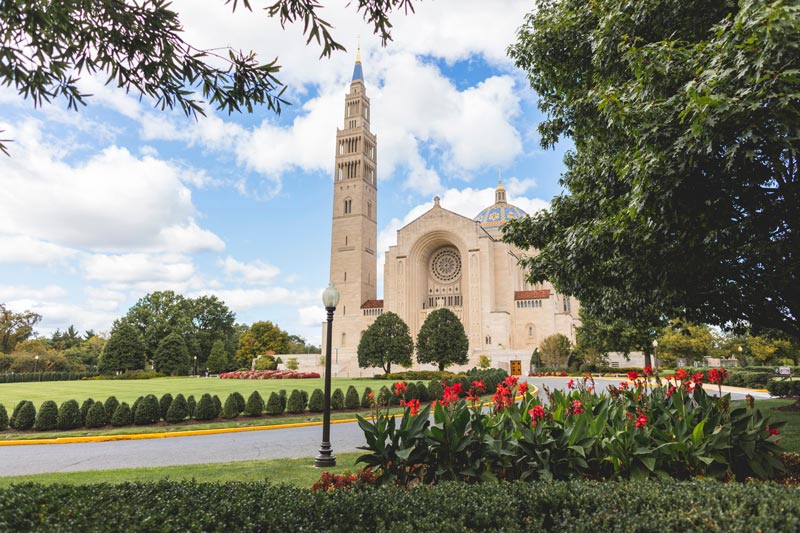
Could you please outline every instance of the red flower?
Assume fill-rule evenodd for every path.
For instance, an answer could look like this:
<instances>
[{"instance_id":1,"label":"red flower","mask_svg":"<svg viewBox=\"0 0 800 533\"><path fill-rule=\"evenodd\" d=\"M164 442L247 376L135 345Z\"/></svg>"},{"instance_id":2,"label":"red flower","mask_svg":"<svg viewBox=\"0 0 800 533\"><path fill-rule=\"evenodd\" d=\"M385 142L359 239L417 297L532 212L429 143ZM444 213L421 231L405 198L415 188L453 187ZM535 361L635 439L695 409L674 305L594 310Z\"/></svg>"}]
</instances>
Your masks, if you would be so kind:
<instances>
[{"instance_id":1,"label":"red flower","mask_svg":"<svg viewBox=\"0 0 800 533\"><path fill-rule=\"evenodd\" d=\"M460 393L462 388L460 383L455 383L451 386L445 387L443 392L442 397L440 404L444 406L447 406L458 401Z\"/></svg>"},{"instance_id":2,"label":"red flower","mask_svg":"<svg viewBox=\"0 0 800 533\"><path fill-rule=\"evenodd\" d=\"M628 383L624 381L619 383L620 387L620 388L624 390L627 390L628 386Z\"/></svg>"},{"instance_id":3,"label":"red flower","mask_svg":"<svg viewBox=\"0 0 800 533\"><path fill-rule=\"evenodd\" d=\"M414 400L410 400L402 402L404 406L410 409L410 415L415 416L419 412L420 402L417 398Z\"/></svg>"},{"instance_id":4,"label":"red flower","mask_svg":"<svg viewBox=\"0 0 800 533\"><path fill-rule=\"evenodd\" d=\"M647 416L643 413L641 413L638 417L635 423L635 428L639 429L643 428L647 423L648 421Z\"/></svg>"},{"instance_id":5,"label":"red flower","mask_svg":"<svg viewBox=\"0 0 800 533\"><path fill-rule=\"evenodd\" d=\"M528 384L527 382L523 382L519 384L518 392L521 394L525 394L527 392L528 388Z\"/></svg>"},{"instance_id":6,"label":"red flower","mask_svg":"<svg viewBox=\"0 0 800 533\"><path fill-rule=\"evenodd\" d=\"M628 371L627 374L629 380L634 381L638 379L639 377L639 373L636 371Z\"/></svg>"},{"instance_id":7,"label":"red flower","mask_svg":"<svg viewBox=\"0 0 800 533\"><path fill-rule=\"evenodd\" d=\"M727 375L727 371L723 368L719 369L711 369L709 372L709 381L712 383L720 383L726 379Z\"/></svg>"},{"instance_id":8,"label":"red flower","mask_svg":"<svg viewBox=\"0 0 800 533\"><path fill-rule=\"evenodd\" d=\"M678 369L675 375L675 378L680 381L684 381L688 378L688 374L686 370L684 369Z\"/></svg>"},{"instance_id":9,"label":"red flower","mask_svg":"<svg viewBox=\"0 0 800 533\"><path fill-rule=\"evenodd\" d=\"M644 374L649 376L650 375L653 373L653 370L651 365L647 365L643 370Z\"/></svg>"},{"instance_id":10,"label":"red flower","mask_svg":"<svg viewBox=\"0 0 800 533\"><path fill-rule=\"evenodd\" d=\"M581 400L575 400L570 403L570 406L568 412L571 414L577 415L581 414L585 412L585 410L582 405Z\"/></svg>"},{"instance_id":11,"label":"red flower","mask_svg":"<svg viewBox=\"0 0 800 533\"><path fill-rule=\"evenodd\" d=\"M485 386L482 380L478 380L480 381L473 381L472 384L472 388L476 389L477 391L484 392L485 390Z\"/></svg>"},{"instance_id":12,"label":"red flower","mask_svg":"<svg viewBox=\"0 0 800 533\"><path fill-rule=\"evenodd\" d=\"M595 388L594 386L590 386L587 388L588 392L594 392Z\"/></svg>"},{"instance_id":13,"label":"red flower","mask_svg":"<svg viewBox=\"0 0 800 533\"><path fill-rule=\"evenodd\" d=\"M772 436L778 435L780 433L778 429L772 428L771 428L767 425L765 428L768 433Z\"/></svg>"},{"instance_id":14,"label":"red flower","mask_svg":"<svg viewBox=\"0 0 800 533\"><path fill-rule=\"evenodd\" d=\"M633 417L634 417L632 413L628 412L626 412L626 415L628 419L633 419Z\"/></svg>"},{"instance_id":15,"label":"red flower","mask_svg":"<svg viewBox=\"0 0 800 533\"><path fill-rule=\"evenodd\" d=\"M518 377L516 376L508 376L504 381L503 383L509 388L511 388L515 387L518 383Z\"/></svg>"},{"instance_id":16,"label":"red flower","mask_svg":"<svg viewBox=\"0 0 800 533\"><path fill-rule=\"evenodd\" d=\"M494 405L496 411L501 411L508 407L512 405L513 401L511 394L511 390L503 384L499 384L493 397Z\"/></svg>"},{"instance_id":17,"label":"red flower","mask_svg":"<svg viewBox=\"0 0 800 533\"><path fill-rule=\"evenodd\" d=\"M532 420L532 424L534 427L537 425L537 421L542 419L545 414L543 407L540 405L535 405L529 412L530 417L531 415Z\"/></svg>"},{"instance_id":18,"label":"red flower","mask_svg":"<svg viewBox=\"0 0 800 533\"><path fill-rule=\"evenodd\" d=\"M401 382L397 382L393 385L394 391L397 396L402 396L407 390L407 385L404 380Z\"/></svg>"},{"instance_id":19,"label":"red flower","mask_svg":"<svg viewBox=\"0 0 800 533\"><path fill-rule=\"evenodd\" d=\"M673 385L670 384L666 394L667 397L671 397L677 388Z\"/></svg>"},{"instance_id":20,"label":"red flower","mask_svg":"<svg viewBox=\"0 0 800 533\"><path fill-rule=\"evenodd\" d=\"M371 402L374 401L374 392L369 392L367 396Z\"/></svg>"},{"instance_id":21,"label":"red flower","mask_svg":"<svg viewBox=\"0 0 800 533\"><path fill-rule=\"evenodd\" d=\"M694 384L701 384L704 378L704 374L703 372L700 372L693 374L691 378Z\"/></svg>"},{"instance_id":22,"label":"red flower","mask_svg":"<svg viewBox=\"0 0 800 533\"><path fill-rule=\"evenodd\" d=\"M570 379L567 383L567 387L570 389L572 389L574 386L574 380Z\"/></svg>"}]
</instances>

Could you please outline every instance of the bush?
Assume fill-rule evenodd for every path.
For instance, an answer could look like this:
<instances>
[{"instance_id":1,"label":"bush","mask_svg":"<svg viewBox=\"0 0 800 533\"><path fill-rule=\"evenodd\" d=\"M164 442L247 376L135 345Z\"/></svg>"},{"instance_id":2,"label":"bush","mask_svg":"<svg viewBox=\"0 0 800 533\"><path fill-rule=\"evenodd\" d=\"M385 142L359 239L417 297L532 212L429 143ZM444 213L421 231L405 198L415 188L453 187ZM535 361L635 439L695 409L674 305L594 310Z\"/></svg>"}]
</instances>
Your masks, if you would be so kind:
<instances>
[{"instance_id":1,"label":"bush","mask_svg":"<svg viewBox=\"0 0 800 533\"><path fill-rule=\"evenodd\" d=\"M135 414L136 410L137 410L139 405L143 399L143 396L139 396L134 402L131 408L132 415Z\"/></svg>"},{"instance_id":2,"label":"bush","mask_svg":"<svg viewBox=\"0 0 800 533\"><path fill-rule=\"evenodd\" d=\"M187 408L188 418L190 419L194 418L195 412L196 407L197 403L193 395L190 395L187 399Z\"/></svg>"},{"instance_id":3,"label":"bush","mask_svg":"<svg viewBox=\"0 0 800 533\"><path fill-rule=\"evenodd\" d=\"M133 423L132 409L126 402L122 402L117 406L111 419L111 425L116 427L127 426Z\"/></svg>"},{"instance_id":4,"label":"bush","mask_svg":"<svg viewBox=\"0 0 800 533\"><path fill-rule=\"evenodd\" d=\"M27 430L32 429L35 423L36 415L36 410L32 402L28 400L23 400L18 403L13 412L10 422L10 428L17 430Z\"/></svg>"},{"instance_id":5,"label":"bush","mask_svg":"<svg viewBox=\"0 0 800 533\"><path fill-rule=\"evenodd\" d=\"M170 406L173 401L173 397L170 393L166 393L159 399L159 413L160 419L166 420L166 416Z\"/></svg>"},{"instance_id":6,"label":"bush","mask_svg":"<svg viewBox=\"0 0 800 533\"><path fill-rule=\"evenodd\" d=\"M189 414L188 404L183 395L179 393L172 401L164 419L170 423L176 423L181 422L186 419Z\"/></svg>"},{"instance_id":7,"label":"bush","mask_svg":"<svg viewBox=\"0 0 800 533\"><path fill-rule=\"evenodd\" d=\"M775 380L768 383L767 388L771 396L784 397L784 398L791 397L796 397L800 396L800 381Z\"/></svg>"},{"instance_id":8,"label":"bush","mask_svg":"<svg viewBox=\"0 0 800 533\"><path fill-rule=\"evenodd\" d=\"M239 416L239 412L238 407L238 403L232 392L227 397L223 407L222 413L222 417L228 419L233 419Z\"/></svg>"},{"instance_id":9,"label":"bush","mask_svg":"<svg viewBox=\"0 0 800 533\"><path fill-rule=\"evenodd\" d=\"M417 394L417 398L423 403L430 401L431 399L429 395L428 390L424 383L420 381L416 383L415 389Z\"/></svg>"},{"instance_id":10,"label":"bush","mask_svg":"<svg viewBox=\"0 0 800 533\"><path fill-rule=\"evenodd\" d=\"M467 372L467 384L465 390L468 390L473 381L483 381L486 394L494 394L498 384L502 383L508 376L507 372L505 370L496 368L486 369L473 368Z\"/></svg>"},{"instance_id":11,"label":"bush","mask_svg":"<svg viewBox=\"0 0 800 533\"><path fill-rule=\"evenodd\" d=\"M377 394L375 399L379 406L385 407L393 403L395 395L388 387L383 385Z\"/></svg>"},{"instance_id":12,"label":"bush","mask_svg":"<svg viewBox=\"0 0 800 533\"><path fill-rule=\"evenodd\" d=\"M324 407L324 395L322 389L316 388L312 393L310 399L308 403L308 410L311 412L318 413L323 411ZM291 403L291 397L290 399L290 405Z\"/></svg>"},{"instance_id":13,"label":"bush","mask_svg":"<svg viewBox=\"0 0 800 533\"><path fill-rule=\"evenodd\" d=\"M88 398L81 404L80 408L81 426L86 426L86 418L89 410L94 402L93 398Z\"/></svg>"},{"instance_id":14,"label":"bush","mask_svg":"<svg viewBox=\"0 0 800 533\"><path fill-rule=\"evenodd\" d=\"M9 424L9 420L8 415L6 409L3 404L0 404L0 431L4 431L8 429Z\"/></svg>"},{"instance_id":15,"label":"bush","mask_svg":"<svg viewBox=\"0 0 800 533\"><path fill-rule=\"evenodd\" d=\"M331 410L339 410L344 409L345 399L344 394L340 388L337 388L333 393L331 397Z\"/></svg>"},{"instance_id":16,"label":"bush","mask_svg":"<svg viewBox=\"0 0 800 533\"><path fill-rule=\"evenodd\" d=\"M420 370L418 371L408 371L396 373L374 375L375 379L386 379L394 381L406 381L433 380L440 381L451 378L455 375L453 372L445 371Z\"/></svg>"},{"instance_id":17,"label":"bush","mask_svg":"<svg viewBox=\"0 0 800 533\"><path fill-rule=\"evenodd\" d=\"M266 406L265 410L268 415L278 415L283 413L283 404L278 393L272 392L269 397Z\"/></svg>"},{"instance_id":18,"label":"bush","mask_svg":"<svg viewBox=\"0 0 800 533\"><path fill-rule=\"evenodd\" d=\"M42 403L39 409L35 420L34 429L39 431L56 429L58 417L58 406L54 401L49 400Z\"/></svg>"},{"instance_id":19,"label":"bush","mask_svg":"<svg viewBox=\"0 0 800 533\"><path fill-rule=\"evenodd\" d=\"M288 401L287 391L285 389L281 389L278 394L281 402L281 412L285 412L286 410L287 405Z\"/></svg>"},{"instance_id":20,"label":"bush","mask_svg":"<svg viewBox=\"0 0 800 533\"><path fill-rule=\"evenodd\" d=\"M250 416L252 417L259 416L263 413L265 406L264 401L262 397L258 391L254 391L248 398L245 406L243 411L245 416Z\"/></svg>"},{"instance_id":21,"label":"bush","mask_svg":"<svg viewBox=\"0 0 800 533\"><path fill-rule=\"evenodd\" d=\"M353 385L350 385L347 390L347 392L345 395L344 407L347 409L358 409L360 406L360 401L359 396L356 389Z\"/></svg>"},{"instance_id":22,"label":"bush","mask_svg":"<svg viewBox=\"0 0 800 533\"><path fill-rule=\"evenodd\" d=\"M158 399L155 395L150 394L145 396L139 404L134 412L134 425L148 425L157 423L160 419L160 407Z\"/></svg>"},{"instance_id":23,"label":"bush","mask_svg":"<svg viewBox=\"0 0 800 533\"><path fill-rule=\"evenodd\" d=\"M361 398L361 408L367 409L371 408L372 401L369 396L372 392L372 389L370 387L366 387Z\"/></svg>"},{"instance_id":24,"label":"bush","mask_svg":"<svg viewBox=\"0 0 800 533\"><path fill-rule=\"evenodd\" d=\"M435 380L429 381L428 387L429 399L433 400L441 398L443 392L443 388L440 382Z\"/></svg>"},{"instance_id":25,"label":"bush","mask_svg":"<svg viewBox=\"0 0 800 533\"><path fill-rule=\"evenodd\" d=\"M238 414L242 413L246 407L246 403L241 393L234 391L230 395L234 397L234 401L236 402L236 407L238 411L237 415Z\"/></svg>"},{"instance_id":26,"label":"bush","mask_svg":"<svg viewBox=\"0 0 800 533\"><path fill-rule=\"evenodd\" d=\"M307 402L303 394L298 389L294 389L289 397L287 404L287 412L294 414L299 414L304 412L306 408Z\"/></svg>"},{"instance_id":27,"label":"bush","mask_svg":"<svg viewBox=\"0 0 800 533\"><path fill-rule=\"evenodd\" d=\"M58 429L64 430L75 429L81 427L80 407L75 399L63 402L59 408L57 425Z\"/></svg>"},{"instance_id":28,"label":"bush","mask_svg":"<svg viewBox=\"0 0 800 533\"><path fill-rule=\"evenodd\" d=\"M86 428L99 428L108 425L108 417L102 402L94 402L87 413L85 424Z\"/></svg>"},{"instance_id":29,"label":"bush","mask_svg":"<svg viewBox=\"0 0 800 533\"><path fill-rule=\"evenodd\" d=\"M221 414L222 410L222 404L220 399L218 395L214 395L213 394L212 399L214 406L214 414L215 414L214 418L218 418Z\"/></svg>"},{"instance_id":30,"label":"bush","mask_svg":"<svg viewBox=\"0 0 800 533\"><path fill-rule=\"evenodd\" d=\"M201 396L201 397L195 408L194 417L197 420L211 420L217 418L215 404L210 394L206 393Z\"/></svg>"},{"instance_id":31,"label":"bush","mask_svg":"<svg viewBox=\"0 0 800 533\"><path fill-rule=\"evenodd\" d=\"M119 402L116 397L112 395L105 400L104 406L105 412L109 419L112 419L115 413L118 406L119 406Z\"/></svg>"}]
</instances>

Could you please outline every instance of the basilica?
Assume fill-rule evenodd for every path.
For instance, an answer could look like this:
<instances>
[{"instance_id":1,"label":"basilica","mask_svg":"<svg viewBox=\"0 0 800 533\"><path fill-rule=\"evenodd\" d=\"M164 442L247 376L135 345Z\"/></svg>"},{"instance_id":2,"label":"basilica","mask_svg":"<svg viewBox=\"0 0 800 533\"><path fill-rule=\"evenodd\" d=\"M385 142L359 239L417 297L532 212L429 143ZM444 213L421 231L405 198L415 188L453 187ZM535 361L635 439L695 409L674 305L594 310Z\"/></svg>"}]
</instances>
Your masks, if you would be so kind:
<instances>
[{"instance_id":1,"label":"basilica","mask_svg":"<svg viewBox=\"0 0 800 533\"><path fill-rule=\"evenodd\" d=\"M337 129L335 151L330 278L341 294L334 316L331 347L334 375L373 375L372 369L358 369L357 348L361 335L378 316L391 310L407 322L414 340L428 313L444 306L460 317L469 340L469 363L464 368L476 366L480 355L488 355L493 366L511 370L521 365L526 373L531 355L543 338L559 332L573 340L578 322L578 301L557 293L546 283L531 287L517 261L531 251L522 250L502 241L501 227L507 221L528 215L507 201L505 188L498 182L494 202L471 219L447 210L436 197L432 209L397 231L397 243L385 251L383 299L378 299L377 275L378 143L370 128L370 101L366 93L361 60L357 57L349 92L345 97L343 129ZM414 363L414 369L434 369L429 365ZM323 344L326 340L326 323L323 323Z\"/></svg>"}]
</instances>

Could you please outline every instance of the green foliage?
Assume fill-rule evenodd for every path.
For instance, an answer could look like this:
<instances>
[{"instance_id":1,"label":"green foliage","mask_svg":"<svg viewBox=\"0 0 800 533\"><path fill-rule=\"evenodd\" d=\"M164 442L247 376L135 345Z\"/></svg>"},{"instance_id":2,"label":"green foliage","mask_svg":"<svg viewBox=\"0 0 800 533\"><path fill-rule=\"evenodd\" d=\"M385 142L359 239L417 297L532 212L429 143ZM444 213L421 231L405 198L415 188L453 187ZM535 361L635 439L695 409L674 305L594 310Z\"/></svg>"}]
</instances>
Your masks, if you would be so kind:
<instances>
[{"instance_id":1,"label":"green foliage","mask_svg":"<svg viewBox=\"0 0 800 533\"><path fill-rule=\"evenodd\" d=\"M116 397L112 395L107 398L104 404L104 408L106 413L109 418L113 418L117 408L119 406L119 402Z\"/></svg>"},{"instance_id":2,"label":"green foliage","mask_svg":"<svg viewBox=\"0 0 800 533\"><path fill-rule=\"evenodd\" d=\"M345 405L345 398L344 394L340 388L334 390L331 396L331 410L339 410L344 409Z\"/></svg>"},{"instance_id":3,"label":"green foliage","mask_svg":"<svg viewBox=\"0 0 800 533\"><path fill-rule=\"evenodd\" d=\"M262 355L256 360L255 365L255 370L277 370L277 361L275 357L271 355Z\"/></svg>"},{"instance_id":4,"label":"green foliage","mask_svg":"<svg viewBox=\"0 0 800 533\"><path fill-rule=\"evenodd\" d=\"M286 410L287 403L288 401L287 392L285 389L281 389L278 394L281 402L281 408L282 412Z\"/></svg>"},{"instance_id":5,"label":"green foliage","mask_svg":"<svg viewBox=\"0 0 800 533\"><path fill-rule=\"evenodd\" d=\"M84 400L80 407L81 426L85 425L87 415L89 410L94 402L93 398L89 398Z\"/></svg>"},{"instance_id":6,"label":"green foliage","mask_svg":"<svg viewBox=\"0 0 800 533\"><path fill-rule=\"evenodd\" d=\"M800 397L800 381L774 380L767 383L767 389L771 396L784 397Z\"/></svg>"},{"instance_id":7,"label":"green foliage","mask_svg":"<svg viewBox=\"0 0 800 533\"><path fill-rule=\"evenodd\" d=\"M0 403L0 431L5 431L9 426L9 419L8 414L4 405Z\"/></svg>"},{"instance_id":8,"label":"green foliage","mask_svg":"<svg viewBox=\"0 0 800 533\"><path fill-rule=\"evenodd\" d=\"M76 400L66 400L59 406L57 424L58 429L64 430L75 429L82 426L80 411L80 407Z\"/></svg>"},{"instance_id":9,"label":"green foliage","mask_svg":"<svg viewBox=\"0 0 800 533\"><path fill-rule=\"evenodd\" d=\"M271 322L267 321L260 321L252 324L242 336L241 334L239 348L236 354L236 361L239 366L243 366L249 368L252 359L261 355L265 355L269 352L278 353L286 353L289 343L289 337L287 333ZM272 361L274 364L274 357Z\"/></svg>"},{"instance_id":10,"label":"green foliage","mask_svg":"<svg viewBox=\"0 0 800 533\"><path fill-rule=\"evenodd\" d=\"M131 407L126 402L122 402L115 409L110 421L112 426L117 427L127 426L133 424L133 415Z\"/></svg>"},{"instance_id":11,"label":"green foliage","mask_svg":"<svg viewBox=\"0 0 800 533\"><path fill-rule=\"evenodd\" d=\"M540 1L522 26L509 53L518 68L525 70L547 119L539 124L542 146L551 147L567 136L575 148L565 158L567 170L561 179L567 193L554 199L549 210L513 222L504 228L506 242L538 251L524 260L534 282L549 279L559 293L575 295L591 316L653 324L652 317L673 316L724 327L777 328L795 339L800 338L800 303L795 283L800 265L793 250L799 250L797 204L798 162L796 109L800 93L800 16L795 2L691 0L587 3L580 0Z\"/></svg>"},{"instance_id":12,"label":"green foliage","mask_svg":"<svg viewBox=\"0 0 800 533\"><path fill-rule=\"evenodd\" d=\"M17 344L29 338L34 332L34 326L42 319L41 315L29 311L25 311L21 313L16 313L6 308L5 303L0 303L0 352L7 354L13 352ZM2 151L2 142L0 142L0 151Z\"/></svg>"},{"instance_id":13,"label":"green foliage","mask_svg":"<svg viewBox=\"0 0 800 533\"><path fill-rule=\"evenodd\" d=\"M169 409L173 401L173 396L168 392L163 395L159 400L159 408L160 418L166 420L166 416Z\"/></svg>"},{"instance_id":14,"label":"green foliage","mask_svg":"<svg viewBox=\"0 0 800 533\"><path fill-rule=\"evenodd\" d=\"M239 413L243 412L246 406L245 400L241 393L235 391L230 394L234 398Z\"/></svg>"},{"instance_id":15,"label":"green foliage","mask_svg":"<svg viewBox=\"0 0 800 533\"><path fill-rule=\"evenodd\" d=\"M10 428L17 430L28 430L34 427L36 417L36 410L32 402L28 400L21 400L16 406L12 414L10 421Z\"/></svg>"},{"instance_id":16,"label":"green foliage","mask_svg":"<svg viewBox=\"0 0 800 533\"><path fill-rule=\"evenodd\" d=\"M190 360L188 348L182 336L176 333L172 333L165 337L160 343L154 355L153 360L154 367L158 372L173 376L180 375L188 375L190 372Z\"/></svg>"},{"instance_id":17,"label":"green foliage","mask_svg":"<svg viewBox=\"0 0 800 533\"><path fill-rule=\"evenodd\" d=\"M440 371L453 364L466 364L468 360L468 340L462 323L452 311L446 308L440 308L429 313L418 333L416 345L418 361L423 364L429 363L438 365Z\"/></svg>"},{"instance_id":18,"label":"green foliage","mask_svg":"<svg viewBox=\"0 0 800 533\"><path fill-rule=\"evenodd\" d=\"M231 358L225 348L224 342L218 339L214 343L207 361L206 366L211 374L216 374L228 371L233 368L233 363Z\"/></svg>"},{"instance_id":19,"label":"green foliage","mask_svg":"<svg viewBox=\"0 0 800 533\"><path fill-rule=\"evenodd\" d=\"M43 402L40 406L37 414L33 429L40 431L41 430L49 430L56 429L58 416L58 405L53 401L49 400Z\"/></svg>"},{"instance_id":20,"label":"green foliage","mask_svg":"<svg viewBox=\"0 0 800 533\"><path fill-rule=\"evenodd\" d=\"M420 399L420 402L427 402L433 399L430 395L427 388L424 383L420 381L416 383L415 389L416 393L416 399Z\"/></svg>"},{"instance_id":21,"label":"green foliage","mask_svg":"<svg viewBox=\"0 0 800 533\"><path fill-rule=\"evenodd\" d=\"M300 390L294 389L290 395L288 399L286 410L289 413L296 414L303 413L306 409L307 400Z\"/></svg>"},{"instance_id":22,"label":"green foliage","mask_svg":"<svg viewBox=\"0 0 800 533\"><path fill-rule=\"evenodd\" d=\"M217 412L214 401L210 394L206 393L202 395L195 408L194 417L197 420L214 420L217 416Z\"/></svg>"},{"instance_id":23,"label":"green foliage","mask_svg":"<svg viewBox=\"0 0 800 533\"><path fill-rule=\"evenodd\" d=\"M197 403L194 397L194 395L190 395L187 399L187 410L188 418L190 419L194 418L195 411Z\"/></svg>"},{"instance_id":24,"label":"green foliage","mask_svg":"<svg viewBox=\"0 0 800 533\"><path fill-rule=\"evenodd\" d=\"M87 413L85 424L86 428L98 428L106 426L109 421L104 406L102 402L94 402Z\"/></svg>"},{"instance_id":25,"label":"green foliage","mask_svg":"<svg viewBox=\"0 0 800 533\"><path fill-rule=\"evenodd\" d=\"M286 364L286 368L289 370L294 370L296 371L299 367L299 363L297 358L295 357L291 357L287 359Z\"/></svg>"},{"instance_id":26,"label":"green foliage","mask_svg":"<svg viewBox=\"0 0 800 533\"><path fill-rule=\"evenodd\" d=\"M284 413L284 406L278 393L271 392L267 402L265 410L268 415L276 415Z\"/></svg>"},{"instance_id":27,"label":"green foliage","mask_svg":"<svg viewBox=\"0 0 800 533\"><path fill-rule=\"evenodd\" d=\"M370 387L366 387L362 395L360 404L362 408L367 409L371 408L372 402L369 395L373 392Z\"/></svg>"},{"instance_id":28,"label":"green foliage","mask_svg":"<svg viewBox=\"0 0 800 533\"><path fill-rule=\"evenodd\" d=\"M658 359L668 364L673 363L676 359L681 358L691 361L702 361L713 354L716 340L709 327L705 325L683 324L673 321L663 332L658 341Z\"/></svg>"},{"instance_id":29,"label":"green foliage","mask_svg":"<svg viewBox=\"0 0 800 533\"><path fill-rule=\"evenodd\" d=\"M258 391L253 391L248 398L245 406L243 412L245 416L259 416L263 413L265 406L264 400Z\"/></svg>"},{"instance_id":30,"label":"green foliage","mask_svg":"<svg viewBox=\"0 0 800 533\"><path fill-rule=\"evenodd\" d=\"M164 418L168 423L176 423L181 422L189 416L189 406L184 396L179 393L175 397L170 403L169 409L167 411Z\"/></svg>"},{"instance_id":31,"label":"green foliage","mask_svg":"<svg viewBox=\"0 0 800 533\"><path fill-rule=\"evenodd\" d=\"M353 385L349 385L344 400L344 409L358 409L360 406L360 401L358 393L356 389Z\"/></svg>"},{"instance_id":32,"label":"green foliage","mask_svg":"<svg viewBox=\"0 0 800 533\"><path fill-rule=\"evenodd\" d=\"M465 391L469 389L473 381L482 381L484 385L486 394L493 394L496 390L497 386L501 383L508 377L508 373L504 370L495 368L491 369L483 369L473 368L467 372L467 379L464 388Z\"/></svg>"},{"instance_id":33,"label":"green foliage","mask_svg":"<svg viewBox=\"0 0 800 533\"><path fill-rule=\"evenodd\" d=\"M139 396L134 402L132 406L131 407L132 415L135 414L136 410L137 410L139 405L143 399L144 398L143 396Z\"/></svg>"},{"instance_id":34,"label":"green foliage","mask_svg":"<svg viewBox=\"0 0 800 533\"><path fill-rule=\"evenodd\" d=\"M212 400L214 404L214 408L215 418L219 417L222 411L222 404L220 398L216 394L212 396Z\"/></svg>"},{"instance_id":35,"label":"green foliage","mask_svg":"<svg viewBox=\"0 0 800 533\"><path fill-rule=\"evenodd\" d=\"M576 331L576 344L575 349L579 356L589 363L601 365L605 364L605 358L609 352L622 353L626 358L630 352L640 351L645 354L647 365L652 349L652 340L659 334L659 329L666 325L664 320L659 317L648 317L644 320L635 321L628 319L611 319L605 315L597 317L589 315L584 307L580 307L579 315L581 322ZM541 366L544 362L540 361L533 364Z\"/></svg>"},{"instance_id":36,"label":"green foliage","mask_svg":"<svg viewBox=\"0 0 800 533\"><path fill-rule=\"evenodd\" d=\"M491 359L485 354L480 354L479 359L478 366L483 369L487 369L491 367Z\"/></svg>"},{"instance_id":37,"label":"green foliage","mask_svg":"<svg viewBox=\"0 0 800 533\"><path fill-rule=\"evenodd\" d=\"M324 407L324 395L322 389L316 388L312 393L308 402L308 410L311 412L318 413L323 411ZM291 404L291 397L290 399L290 406Z\"/></svg>"},{"instance_id":38,"label":"green foliage","mask_svg":"<svg viewBox=\"0 0 800 533\"><path fill-rule=\"evenodd\" d=\"M233 419L238 417L240 413L237 399L233 396L233 392L227 397L222 410L222 417L228 419Z\"/></svg>"},{"instance_id":39,"label":"green foliage","mask_svg":"<svg viewBox=\"0 0 800 533\"><path fill-rule=\"evenodd\" d=\"M396 314L389 311L378 316L362 335L357 350L359 367L363 368L372 367L379 367L383 369L385 374L389 374L393 363L408 367L412 365L413 342L407 324Z\"/></svg>"},{"instance_id":40,"label":"green foliage","mask_svg":"<svg viewBox=\"0 0 800 533\"><path fill-rule=\"evenodd\" d=\"M140 370L145 368L145 359L146 349L140 332L129 323L123 320L116 320L113 326L110 337L103 350L99 364L100 371L106 373L121 371Z\"/></svg>"},{"instance_id":41,"label":"green foliage","mask_svg":"<svg viewBox=\"0 0 800 533\"><path fill-rule=\"evenodd\" d=\"M428 393L431 400L441 398L443 392L443 388L440 381L436 380L431 380L428 385Z\"/></svg>"},{"instance_id":42,"label":"green foliage","mask_svg":"<svg viewBox=\"0 0 800 533\"><path fill-rule=\"evenodd\" d=\"M557 333L544 338L539 345L542 362L546 367L559 368L566 368L572 350L571 341L563 334Z\"/></svg>"},{"instance_id":43,"label":"green foliage","mask_svg":"<svg viewBox=\"0 0 800 533\"><path fill-rule=\"evenodd\" d=\"M135 425L144 425L155 424L160 420L161 416L159 401L155 395L150 394L145 396L138 404L133 414L133 421Z\"/></svg>"},{"instance_id":44,"label":"green foliage","mask_svg":"<svg viewBox=\"0 0 800 533\"><path fill-rule=\"evenodd\" d=\"M397 373L391 373L384 376L380 375L375 376L376 379L385 378L394 381L428 380L439 380L439 381L451 378L456 374L446 371L422 370L416 371L408 371Z\"/></svg>"}]
</instances>

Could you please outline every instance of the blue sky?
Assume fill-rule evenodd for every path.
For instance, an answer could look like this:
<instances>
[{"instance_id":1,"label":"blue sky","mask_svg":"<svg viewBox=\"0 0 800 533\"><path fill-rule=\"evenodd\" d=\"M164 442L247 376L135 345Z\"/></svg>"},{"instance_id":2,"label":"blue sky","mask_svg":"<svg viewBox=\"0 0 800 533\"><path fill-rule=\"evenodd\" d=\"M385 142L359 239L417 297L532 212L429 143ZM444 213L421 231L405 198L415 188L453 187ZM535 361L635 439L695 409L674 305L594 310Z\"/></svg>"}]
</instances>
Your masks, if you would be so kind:
<instances>
[{"instance_id":1,"label":"blue sky","mask_svg":"<svg viewBox=\"0 0 800 533\"><path fill-rule=\"evenodd\" d=\"M86 76L80 83L92 96L78 114L67 110L63 100L38 109L6 88L0 88L0 127L11 140L11 157L0 157L0 302L16 310L33 309L44 316L38 330L42 335L67 326L104 331L139 298L151 291L171 289L188 296L216 294L235 312L240 323L269 320L318 344L324 312L320 299L328 279L335 130L342 126L343 104L354 63L357 35L361 35L361 53L367 92L372 104L372 131L378 135L378 180L379 277L382 282L382 252L394 242L396 230L431 207L433 196L440 195L443 207L470 217L492 202L499 169L511 202L529 212L543 208L558 193L564 147L545 152L539 147L536 126L542 118L524 76L504 55L531 3L508 1L500 11L494 2L474 1L419 3L415 15L394 17L393 41L383 48L357 14L340 6L323 10L334 27L334 36L350 50L321 61L316 45L306 46L300 25L283 29L260 10L231 12L221 1L200 3L182 0L172 3L183 19L187 39L204 49L225 46L255 50L265 62L278 55L283 68L279 76L292 103L279 117L260 107L251 115L229 115L208 110L208 118L188 119L179 112L162 112L147 101Z\"/></svg>"}]
</instances>

